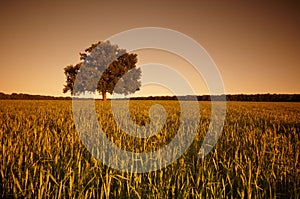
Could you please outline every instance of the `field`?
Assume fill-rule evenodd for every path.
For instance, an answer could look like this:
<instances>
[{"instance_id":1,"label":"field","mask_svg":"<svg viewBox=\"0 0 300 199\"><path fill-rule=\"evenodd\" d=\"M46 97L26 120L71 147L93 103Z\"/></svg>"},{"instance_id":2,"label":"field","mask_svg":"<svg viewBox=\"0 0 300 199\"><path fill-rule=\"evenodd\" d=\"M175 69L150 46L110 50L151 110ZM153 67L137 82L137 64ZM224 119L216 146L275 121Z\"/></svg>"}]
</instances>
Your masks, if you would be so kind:
<instances>
[{"instance_id":1,"label":"field","mask_svg":"<svg viewBox=\"0 0 300 199\"><path fill-rule=\"evenodd\" d=\"M210 121L210 102L199 102L201 112L200 127L192 145L177 161L163 169L146 173L128 173L116 170L104 165L93 157L82 143L77 133L73 119L71 101L64 101L2 100L0 104L0 139L1 143L0 152L0 198L300 198L300 166L299 162L300 136L300 103L272 103L228 102L226 119L223 132L218 142L210 153L204 158L199 158L199 150ZM116 127L110 108L110 102L96 101L98 120L109 139L119 147L130 151L139 152L155 150L169 143L175 135L179 127L180 109L177 101L130 101L131 115L134 121L141 126L149 123L148 109L155 103L159 103L166 109L167 117L167 124L159 133L148 139L140 139L129 136Z\"/></svg>"}]
</instances>

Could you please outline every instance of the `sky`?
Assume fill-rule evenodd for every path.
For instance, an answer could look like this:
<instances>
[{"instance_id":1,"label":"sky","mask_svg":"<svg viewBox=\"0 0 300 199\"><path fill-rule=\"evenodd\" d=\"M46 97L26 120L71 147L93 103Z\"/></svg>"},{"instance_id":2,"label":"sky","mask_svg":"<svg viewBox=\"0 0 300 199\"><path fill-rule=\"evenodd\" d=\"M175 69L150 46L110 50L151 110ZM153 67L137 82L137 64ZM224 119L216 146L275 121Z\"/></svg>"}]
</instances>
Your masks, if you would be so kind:
<instances>
[{"instance_id":1,"label":"sky","mask_svg":"<svg viewBox=\"0 0 300 199\"><path fill-rule=\"evenodd\" d=\"M71 96L62 93L65 77L63 71L64 66L79 63L79 52L82 52L93 43L104 40L115 34L134 28L149 27L161 27L178 31L192 38L205 48L217 66L223 79L226 94L246 93L300 93L300 82L299 78L300 70L300 4L295 1L175 1L166 0L101 1L66 1L12 1L0 1L0 22L1 26L0 37L0 71L0 92L9 93L23 93L60 96ZM166 52L146 50L138 53L138 66L147 63L161 62L175 68L189 80L197 94L206 94L207 90L200 76L194 74L192 67L181 58ZM146 86L140 92L146 95L164 94L160 88Z\"/></svg>"}]
</instances>

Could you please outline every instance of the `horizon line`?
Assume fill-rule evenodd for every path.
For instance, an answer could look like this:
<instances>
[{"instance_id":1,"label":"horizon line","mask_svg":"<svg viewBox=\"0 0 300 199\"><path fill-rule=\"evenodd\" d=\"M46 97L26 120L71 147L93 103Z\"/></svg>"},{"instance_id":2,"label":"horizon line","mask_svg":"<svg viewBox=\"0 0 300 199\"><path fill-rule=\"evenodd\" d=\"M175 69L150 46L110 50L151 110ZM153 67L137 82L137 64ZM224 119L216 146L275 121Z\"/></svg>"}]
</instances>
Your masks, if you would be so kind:
<instances>
[{"instance_id":1,"label":"horizon line","mask_svg":"<svg viewBox=\"0 0 300 199\"><path fill-rule=\"evenodd\" d=\"M215 96L240 95L300 95L300 91L299 93L232 93L214 94L206 94L208 93L200 94L196 94L192 95L192 94L181 95L175 96L177 95L157 95L139 96L126 97L126 96L120 98L120 97L115 98L111 97L106 98L109 99L118 99L137 98L156 97L178 97L197 96ZM0 90L0 95L23 95L37 96L46 97L65 98L83 98L79 96L75 96L69 95L71 96L64 96L60 95L60 96L55 95L39 94L24 93L20 92L19 93L13 92L9 94L4 92L1 92ZM100 96L95 98L91 97L89 98L91 99L102 99L100 95L98 95Z\"/></svg>"}]
</instances>

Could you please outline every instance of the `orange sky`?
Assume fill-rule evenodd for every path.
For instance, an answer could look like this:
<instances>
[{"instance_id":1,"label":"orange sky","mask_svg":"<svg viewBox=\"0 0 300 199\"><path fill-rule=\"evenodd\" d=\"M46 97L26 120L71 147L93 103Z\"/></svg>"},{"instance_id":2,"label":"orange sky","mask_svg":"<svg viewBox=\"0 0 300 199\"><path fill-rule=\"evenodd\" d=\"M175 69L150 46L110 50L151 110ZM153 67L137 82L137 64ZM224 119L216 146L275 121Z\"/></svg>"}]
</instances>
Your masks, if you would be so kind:
<instances>
[{"instance_id":1,"label":"orange sky","mask_svg":"<svg viewBox=\"0 0 300 199\"><path fill-rule=\"evenodd\" d=\"M252 2L236 1L217 2L201 1L142 1L73 1L0 1L0 21L1 25L0 38L0 68L0 92L11 93L26 93L48 95L63 96L62 91L65 80L63 69L67 64L76 64L79 60L79 53L91 44L109 37L114 34L133 28L151 26L167 28L182 32L199 42L208 52L218 67L223 77L226 93L300 93L300 82L299 78L300 70L300 5L294 1L263 1ZM141 55L140 59L147 57L148 62L157 57L155 53ZM207 92L200 87L195 89L198 94ZM191 82L197 83L198 77L191 76ZM164 60L164 56L170 55L161 55L160 60ZM186 67L178 64L175 68ZM146 61L141 59L141 63Z\"/></svg>"}]
</instances>

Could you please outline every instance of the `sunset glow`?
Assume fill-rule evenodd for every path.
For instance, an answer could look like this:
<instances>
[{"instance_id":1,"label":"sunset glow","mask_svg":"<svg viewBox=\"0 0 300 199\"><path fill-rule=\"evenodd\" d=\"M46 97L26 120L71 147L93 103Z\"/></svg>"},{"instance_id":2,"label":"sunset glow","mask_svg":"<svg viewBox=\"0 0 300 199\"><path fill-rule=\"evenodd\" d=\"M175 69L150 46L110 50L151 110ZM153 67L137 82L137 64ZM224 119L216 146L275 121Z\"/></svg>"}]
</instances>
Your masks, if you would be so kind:
<instances>
[{"instance_id":1,"label":"sunset glow","mask_svg":"<svg viewBox=\"0 0 300 199\"><path fill-rule=\"evenodd\" d=\"M300 67L300 45L299 4L290 1L286 2L244 2L236 1L215 3L196 1L133 1L129 2L91 1L87 2L77 1L52 2L20 1L6 1L0 3L1 38L0 55L1 59L0 92L9 93L23 93L62 96L71 96L62 93L65 77L62 70L66 65L79 63L79 52L82 52L93 43L104 40L113 35L132 28L152 26L172 29L184 33L195 40L206 49L218 67L224 80L225 89L227 94L242 93L300 93L299 81ZM158 61L163 62L187 75L191 84L195 86L197 94L207 94L206 88L201 79L186 62L164 52L145 51L138 53L138 64L151 63Z\"/></svg>"}]
</instances>

